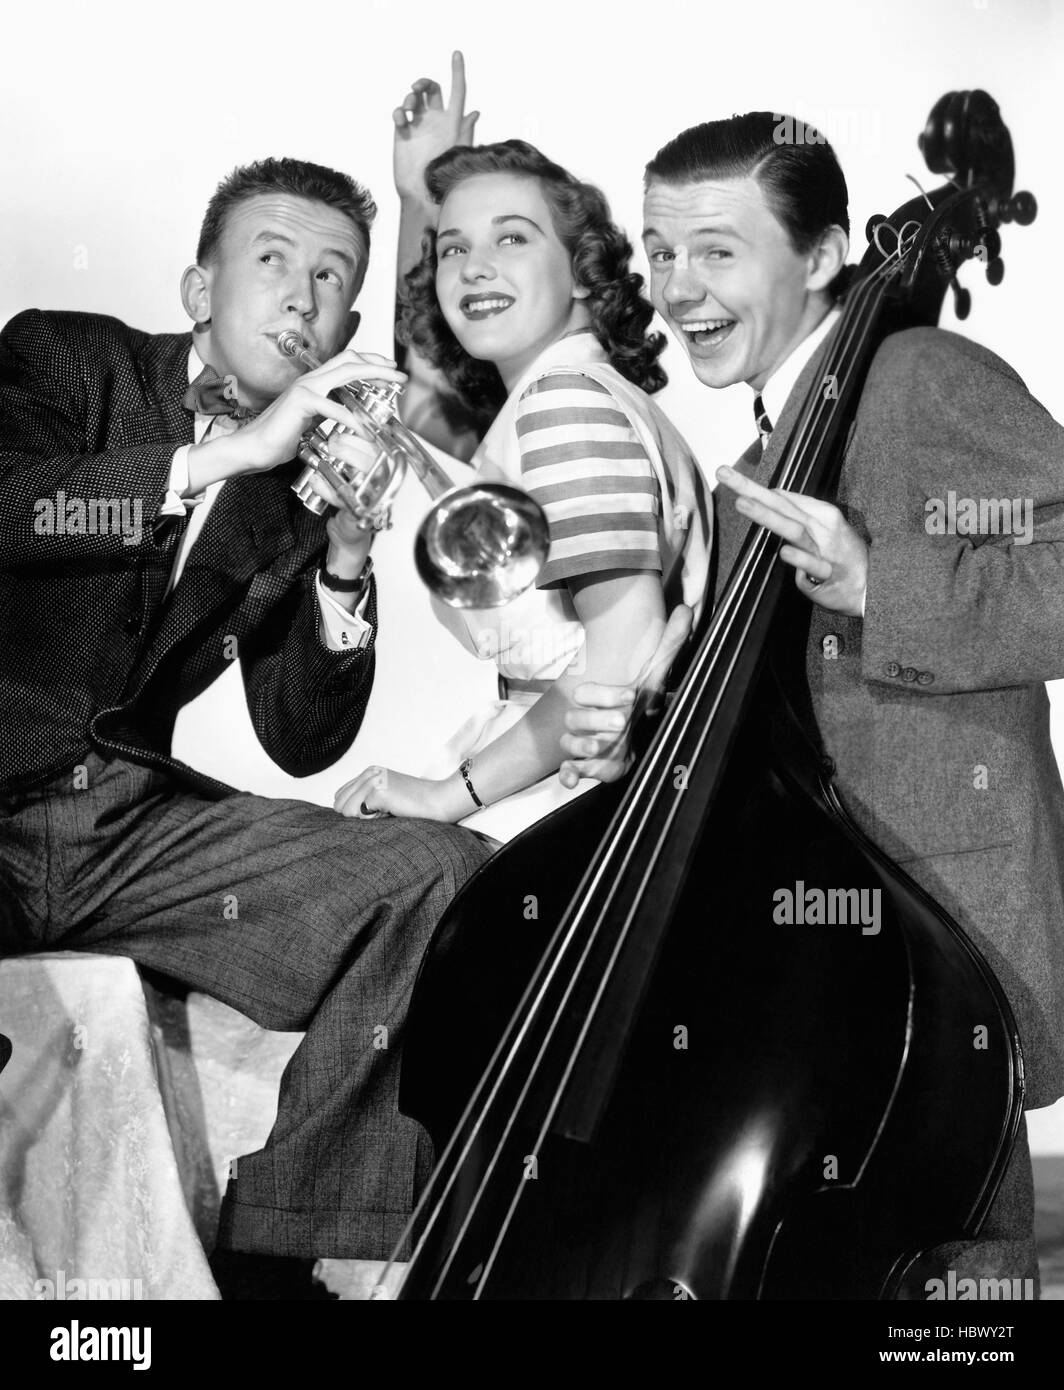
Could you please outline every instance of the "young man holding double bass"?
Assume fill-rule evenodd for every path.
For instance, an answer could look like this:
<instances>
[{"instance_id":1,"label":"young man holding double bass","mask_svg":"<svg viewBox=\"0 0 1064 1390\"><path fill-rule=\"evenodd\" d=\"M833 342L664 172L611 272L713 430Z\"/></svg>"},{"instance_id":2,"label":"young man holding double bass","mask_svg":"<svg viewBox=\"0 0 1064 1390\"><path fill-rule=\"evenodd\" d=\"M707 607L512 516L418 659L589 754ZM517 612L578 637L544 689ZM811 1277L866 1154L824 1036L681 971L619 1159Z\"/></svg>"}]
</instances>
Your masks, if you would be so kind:
<instances>
[{"instance_id":1,"label":"young man holding double bass","mask_svg":"<svg viewBox=\"0 0 1064 1390\"><path fill-rule=\"evenodd\" d=\"M936 328L914 328L887 337L871 365L842 462L836 505L767 487L820 363L837 311L835 293L848 248L847 184L829 144L778 142L779 116L754 113L686 130L657 154L645 171L645 237L654 303L687 353L696 377L711 389L747 383L759 437L734 468L719 468L717 596L723 591L749 526L765 526L785 542L779 555L812 605L805 666L815 715L842 800L858 826L960 924L994 970L1017 1018L1025 1062L1027 1107L1048 1106L1064 1091L1064 800L1051 742L1045 681L1063 676L1064 432L1005 363L972 341ZM933 1276L1037 1279L1031 1169L1024 1126L979 1240L937 1247L908 1272L908 1296L925 1298ZM579 766L608 780L620 774L626 755L610 741L633 692L586 687L577 697L590 708L572 719L569 750ZM943 524L951 496L973 501L1017 498L1021 517L1008 533L967 534Z\"/></svg>"}]
</instances>

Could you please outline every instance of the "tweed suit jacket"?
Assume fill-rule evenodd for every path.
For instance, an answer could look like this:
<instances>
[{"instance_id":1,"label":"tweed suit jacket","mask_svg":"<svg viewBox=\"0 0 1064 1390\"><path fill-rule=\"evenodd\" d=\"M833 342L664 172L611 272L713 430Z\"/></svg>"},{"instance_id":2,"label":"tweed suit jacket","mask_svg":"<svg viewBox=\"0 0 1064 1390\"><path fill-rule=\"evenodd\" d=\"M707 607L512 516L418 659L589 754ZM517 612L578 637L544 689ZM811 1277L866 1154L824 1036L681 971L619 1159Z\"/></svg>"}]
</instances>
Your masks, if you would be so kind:
<instances>
[{"instance_id":1,"label":"tweed suit jacket","mask_svg":"<svg viewBox=\"0 0 1064 1390\"><path fill-rule=\"evenodd\" d=\"M1028 1107L1049 1104L1064 1091L1064 796L1051 743L1045 681L1064 676L1064 429L1033 399L1008 365L980 346L941 329L917 328L890 336L875 356L846 446L837 501L871 549L864 619L837 615L813 604L805 659L813 707L842 799L861 828L957 919L989 959L1017 1015L1026 1061ZM928 534L926 502L956 498L1019 498L1029 504L1033 540L1019 545L1014 535ZM757 443L738 461L741 471L767 484L825 352L820 349L793 389L763 457ZM721 594L749 524L719 491L717 593Z\"/></svg>"},{"instance_id":2,"label":"tweed suit jacket","mask_svg":"<svg viewBox=\"0 0 1064 1390\"><path fill-rule=\"evenodd\" d=\"M75 767L89 749L154 764L211 795L231 790L176 762L169 753L176 712L238 658L253 726L266 752L286 771L298 777L322 770L346 751L360 726L373 678L373 647L336 654L321 643L314 580L327 540L323 522L301 506L289 489L298 464L227 480L187 560L184 574L168 600L164 596L186 519L160 516L174 451L194 438L194 415L182 406L191 334L149 335L104 316L31 310L15 317L0 335L0 564L3 598L0 620L0 788L38 784ZM143 520L138 534L40 533L41 500L58 499L57 517L65 499L122 500ZM375 624L373 592L365 616Z\"/></svg>"}]
</instances>

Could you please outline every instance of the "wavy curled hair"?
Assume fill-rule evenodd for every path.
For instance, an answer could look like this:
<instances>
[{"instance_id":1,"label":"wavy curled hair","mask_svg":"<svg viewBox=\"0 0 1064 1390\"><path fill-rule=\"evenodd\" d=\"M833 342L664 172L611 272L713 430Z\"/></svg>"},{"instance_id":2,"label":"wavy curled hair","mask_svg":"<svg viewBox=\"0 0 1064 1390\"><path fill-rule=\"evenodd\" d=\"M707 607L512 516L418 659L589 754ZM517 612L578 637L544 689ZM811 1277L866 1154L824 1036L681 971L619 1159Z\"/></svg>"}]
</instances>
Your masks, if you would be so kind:
<instances>
[{"instance_id":1,"label":"wavy curled hair","mask_svg":"<svg viewBox=\"0 0 1064 1390\"><path fill-rule=\"evenodd\" d=\"M642 294L643 277L631 270L632 244L612 220L608 203L598 187L579 181L529 143L516 139L483 146L456 146L430 162L424 178L432 201L439 205L451 190L468 178L487 173L509 173L537 179L550 210L555 233L568 253L575 281L586 290L590 326L613 366L627 379L650 394L665 386L667 377L658 360L666 342L662 334L647 332L654 310ZM495 364L473 358L458 342L440 308L435 289L437 262L435 232L426 232L421 261L406 277L398 330L400 341L413 345L443 375L479 425L490 423L507 394Z\"/></svg>"}]
</instances>

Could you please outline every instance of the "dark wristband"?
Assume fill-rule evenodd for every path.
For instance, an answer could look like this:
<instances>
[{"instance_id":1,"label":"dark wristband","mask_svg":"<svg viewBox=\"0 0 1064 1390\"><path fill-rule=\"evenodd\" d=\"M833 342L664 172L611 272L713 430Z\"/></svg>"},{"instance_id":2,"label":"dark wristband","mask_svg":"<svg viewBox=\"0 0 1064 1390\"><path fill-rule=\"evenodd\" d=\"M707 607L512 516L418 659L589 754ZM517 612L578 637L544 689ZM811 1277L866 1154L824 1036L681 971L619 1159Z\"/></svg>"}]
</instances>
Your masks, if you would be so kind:
<instances>
[{"instance_id":1,"label":"dark wristband","mask_svg":"<svg viewBox=\"0 0 1064 1390\"><path fill-rule=\"evenodd\" d=\"M344 579L330 572L324 562L320 566L319 576L324 587L337 593L352 594L364 590L368 584L373 568L372 557L367 557L365 564L357 577L353 579Z\"/></svg>"}]
</instances>

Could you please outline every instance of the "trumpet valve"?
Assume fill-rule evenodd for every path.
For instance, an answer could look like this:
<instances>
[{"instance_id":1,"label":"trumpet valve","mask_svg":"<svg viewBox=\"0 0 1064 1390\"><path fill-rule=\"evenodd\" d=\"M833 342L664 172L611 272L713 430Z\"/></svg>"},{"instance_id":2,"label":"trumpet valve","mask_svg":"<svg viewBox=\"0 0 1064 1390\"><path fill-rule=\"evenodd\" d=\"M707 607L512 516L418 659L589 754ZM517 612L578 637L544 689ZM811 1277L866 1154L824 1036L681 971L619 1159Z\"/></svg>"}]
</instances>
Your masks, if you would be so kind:
<instances>
[{"instance_id":1,"label":"trumpet valve","mask_svg":"<svg viewBox=\"0 0 1064 1390\"><path fill-rule=\"evenodd\" d=\"M375 424L382 426L388 425L396 416L398 409L398 397L402 388L396 383L375 383L359 382L360 390L359 394L362 407Z\"/></svg>"}]
</instances>

